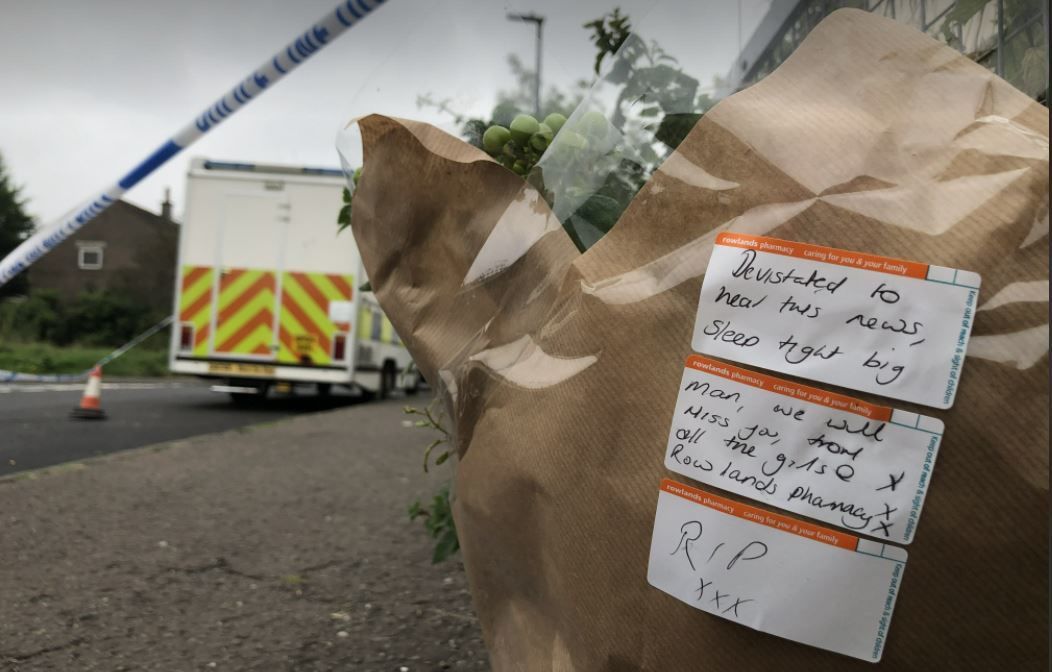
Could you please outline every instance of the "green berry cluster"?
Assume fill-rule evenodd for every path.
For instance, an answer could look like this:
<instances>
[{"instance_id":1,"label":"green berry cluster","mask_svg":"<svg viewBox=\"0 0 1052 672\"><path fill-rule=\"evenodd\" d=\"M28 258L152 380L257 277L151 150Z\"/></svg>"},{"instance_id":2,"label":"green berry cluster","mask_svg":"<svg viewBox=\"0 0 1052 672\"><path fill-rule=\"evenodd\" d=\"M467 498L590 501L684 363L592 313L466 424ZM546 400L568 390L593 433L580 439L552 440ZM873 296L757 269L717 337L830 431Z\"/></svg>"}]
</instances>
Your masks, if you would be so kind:
<instances>
[{"instance_id":1,"label":"green berry cluster","mask_svg":"<svg viewBox=\"0 0 1052 672\"><path fill-rule=\"evenodd\" d=\"M529 114L518 114L508 127L497 125L490 126L485 131L482 138L484 150L507 168L520 175L526 175L539 160L541 156L566 122L566 117L558 113L551 113L540 122Z\"/></svg>"}]
</instances>

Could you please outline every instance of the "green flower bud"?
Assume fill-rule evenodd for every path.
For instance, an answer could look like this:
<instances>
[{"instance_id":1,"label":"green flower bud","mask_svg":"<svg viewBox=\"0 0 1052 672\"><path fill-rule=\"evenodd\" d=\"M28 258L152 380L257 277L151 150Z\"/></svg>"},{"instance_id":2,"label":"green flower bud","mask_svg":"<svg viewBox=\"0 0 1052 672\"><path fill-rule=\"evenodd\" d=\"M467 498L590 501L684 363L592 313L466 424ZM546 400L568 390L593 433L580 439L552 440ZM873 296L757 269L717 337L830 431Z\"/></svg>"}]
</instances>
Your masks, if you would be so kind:
<instances>
[{"instance_id":1,"label":"green flower bud","mask_svg":"<svg viewBox=\"0 0 1052 672\"><path fill-rule=\"evenodd\" d=\"M554 135L552 129L543 123L539 125L539 130L531 136L530 143L538 151L543 152L549 145Z\"/></svg>"},{"instance_id":2,"label":"green flower bud","mask_svg":"<svg viewBox=\"0 0 1052 672\"><path fill-rule=\"evenodd\" d=\"M539 124L535 118L529 115L521 114L514 118L510 125L510 131L512 139L520 146L525 146L528 142L530 137L539 130Z\"/></svg>"},{"instance_id":3,"label":"green flower bud","mask_svg":"<svg viewBox=\"0 0 1052 672\"><path fill-rule=\"evenodd\" d=\"M548 126L552 130L553 134L557 134L565 123L567 118L563 115L558 113L551 113L544 119L543 124Z\"/></svg>"},{"instance_id":4,"label":"green flower bud","mask_svg":"<svg viewBox=\"0 0 1052 672\"><path fill-rule=\"evenodd\" d=\"M485 130L482 140L484 150L489 154L494 155L501 151L502 147L511 139L511 132L506 128L499 125L494 125Z\"/></svg>"}]
</instances>

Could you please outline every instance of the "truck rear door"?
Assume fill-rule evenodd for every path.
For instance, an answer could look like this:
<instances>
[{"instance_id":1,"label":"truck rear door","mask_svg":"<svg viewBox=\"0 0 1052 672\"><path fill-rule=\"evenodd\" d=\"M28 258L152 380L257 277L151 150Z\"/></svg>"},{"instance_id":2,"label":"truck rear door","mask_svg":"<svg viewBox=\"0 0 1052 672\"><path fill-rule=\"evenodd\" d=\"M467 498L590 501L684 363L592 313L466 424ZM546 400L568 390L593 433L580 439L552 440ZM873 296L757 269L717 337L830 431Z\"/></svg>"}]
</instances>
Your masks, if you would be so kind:
<instances>
[{"instance_id":1,"label":"truck rear door","mask_svg":"<svg viewBox=\"0 0 1052 672\"><path fill-rule=\"evenodd\" d=\"M216 267L220 271L212 303L211 353L224 358L272 361L277 359L279 344L278 340L281 297L280 277L283 270L283 256L288 218L288 200L282 192L229 192L224 197L224 216L218 231L217 260Z\"/></svg>"}]
</instances>

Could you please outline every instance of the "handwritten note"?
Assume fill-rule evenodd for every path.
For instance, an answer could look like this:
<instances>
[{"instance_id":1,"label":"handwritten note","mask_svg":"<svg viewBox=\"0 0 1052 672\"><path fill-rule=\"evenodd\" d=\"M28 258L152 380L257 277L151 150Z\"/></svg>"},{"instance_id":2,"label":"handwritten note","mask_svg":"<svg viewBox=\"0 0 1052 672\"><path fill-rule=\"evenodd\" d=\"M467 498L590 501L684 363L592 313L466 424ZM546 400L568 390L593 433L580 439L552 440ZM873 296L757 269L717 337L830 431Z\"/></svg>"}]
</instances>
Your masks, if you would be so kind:
<instances>
[{"instance_id":1,"label":"handwritten note","mask_svg":"<svg viewBox=\"0 0 1052 672\"><path fill-rule=\"evenodd\" d=\"M648 583L692 607L770 634L872 662L880 661L908 556L904 549L858 538L733 501L666 479L661 483L648 569Z\"/></svg>"},{"instance_id":2,"label":"handwritten note","mask_svg":"<svg viewBox=\"0 0 1052 672\"><path fill-rule=\"evenodd\" d=\"M693 337L694 351L819 381L940 408L949 408L953 403L970 334L980 282L975 273L818 246L736 233L719 234L704 280Z\"/></svg>"},{"instance_id":3,"label":"handwritten note","mask_svg":"<svg viewBox=\"0 0 1052 672\"><path fill-rule=\"evenodd\" d=\"M877 405L743 369L696 355L687 359L669 436L665 462L667 469L719 488L882 540L908 544L914 537L943 431L942 421Z\"/></svg>"}]
</instances>

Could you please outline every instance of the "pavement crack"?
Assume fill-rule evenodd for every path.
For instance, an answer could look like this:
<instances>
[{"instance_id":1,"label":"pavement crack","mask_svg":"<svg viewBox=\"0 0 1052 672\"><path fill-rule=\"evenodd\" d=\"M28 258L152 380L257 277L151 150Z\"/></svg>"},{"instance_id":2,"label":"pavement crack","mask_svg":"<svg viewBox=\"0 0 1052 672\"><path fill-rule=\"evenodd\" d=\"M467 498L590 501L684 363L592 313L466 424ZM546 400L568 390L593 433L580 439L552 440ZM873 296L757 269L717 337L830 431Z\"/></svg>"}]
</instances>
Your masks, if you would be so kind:
<instances>
[{"instance_id":1,"label":"pavement crack","mask_svg":"<svg viewBox=\"0 0 1052 672\"><path fill-rule=\"evenodd\" d=\"M22 663L40 656L74 647L84 642L84 638L76 638L63 644L47 647L31 652L18 654L16 653L0 653L0 657L12 663Z\"/></svg>"},{"instance_id":2,"label":"pavement crack","mask_svg":"<svg viewBox=\"0 0 1052 672\"><path fill-rule=\"evenodd\" d=\"M305 567L297 571L298 574L306 574L312 572L319 571L344 564L341 561L335 560L328 561Z\"/></svg>"},{"instance_id":3,"label":"pavement crack","mask_svg":"<svg viewBox=\"0 0 1052 672\"><path fill-rule=\"evenodd\" d=\"M438 615L444 617L449 617L462 620L466 622L477 623L477 618L469 615L456 613L451 611L433 607L429 610Z\"/></svg>"},{"instance_id":4,"label":"pavement crack","mask_svg":"<svg viewBox=\"0 0 1052 672\"><path fill-rule=\"evenodd\" d=\"M202 565L186 567L162 566L163 572L170 573L175 572L190 575L194 575L201 574L213 571L218 571L229 575L261 582L266 581L267 577L248 573L235 569L225 557L218 557L212 561Z\"/></svg>"}]
</instances>

